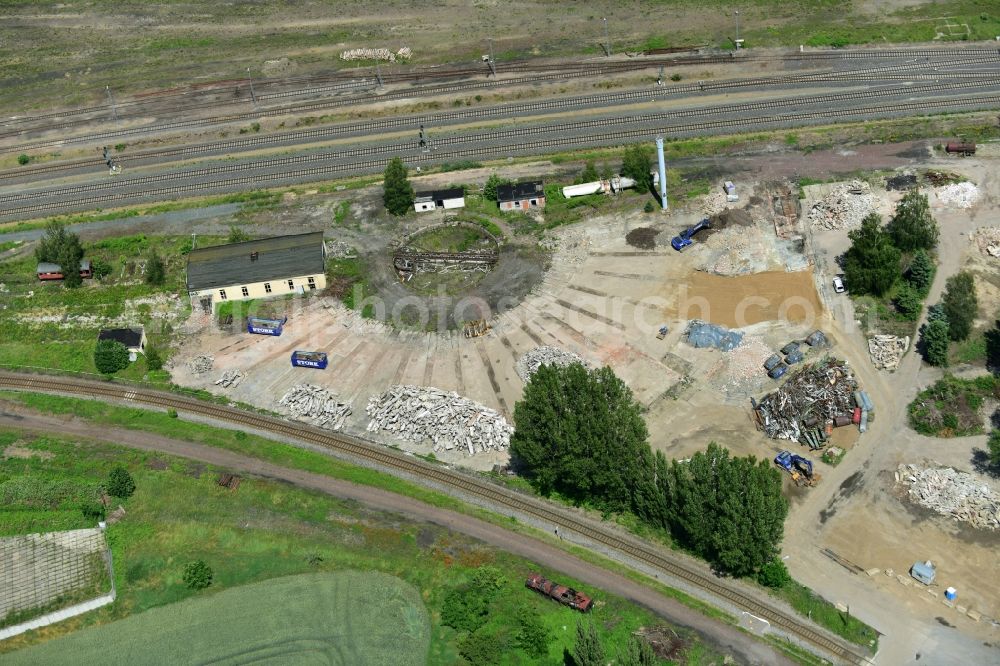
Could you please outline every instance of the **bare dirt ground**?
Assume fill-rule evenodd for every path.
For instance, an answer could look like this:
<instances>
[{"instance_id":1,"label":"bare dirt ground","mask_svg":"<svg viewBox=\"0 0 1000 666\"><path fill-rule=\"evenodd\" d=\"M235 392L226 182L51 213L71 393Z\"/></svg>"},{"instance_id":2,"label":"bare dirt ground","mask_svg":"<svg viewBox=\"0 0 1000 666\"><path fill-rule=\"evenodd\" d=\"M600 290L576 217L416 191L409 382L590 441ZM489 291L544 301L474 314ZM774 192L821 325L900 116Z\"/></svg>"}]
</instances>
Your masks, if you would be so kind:
<instances>
[{"instance_id":1,"label":"bare dirt ground","mask_svg":"<svg viewBox=\"0 0 1000 666\"><path fill-rule=\"evenodd\" d=\"M789 660L769 646L746 635L733 626L710 618L635 581L579 559L541 539L510 531L464 514L425 504L391 492L290 468L283 467L224 450L138 431L97 426L80 419L52 417L9 404L0 413L0 427L82 438L84 446L87 440L110 441L127 447L179 456L235 472L280 480L300 487L359 502L371 508L434 524L471 537L563 572L586 583L620 595L650 609L673 622L695 630L707 640L745 664L792 664Z\"/></svg>"}]
</instances>

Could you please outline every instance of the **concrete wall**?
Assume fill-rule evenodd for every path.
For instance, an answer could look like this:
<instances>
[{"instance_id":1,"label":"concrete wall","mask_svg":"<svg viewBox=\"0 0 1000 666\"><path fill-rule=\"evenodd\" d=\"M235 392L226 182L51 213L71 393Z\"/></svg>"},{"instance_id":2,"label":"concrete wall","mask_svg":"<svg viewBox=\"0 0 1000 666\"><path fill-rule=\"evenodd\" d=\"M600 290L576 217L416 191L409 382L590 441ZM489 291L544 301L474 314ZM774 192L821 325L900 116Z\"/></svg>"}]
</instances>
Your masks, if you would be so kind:
<instances>
[{"instance_id":1,"label":"concrete wall","mask_svg":"<svg viewBox=\"0 0 1000 666\"><path fill-rule=\"evenodd\" d=\"M460 198L448 199L443 200L443 207L446 209L450 209L461 208L465 206L464 197L458 197Z\"/></svg>"},{"instance_id":2,"label":"concrete wall","mask_svg":"<svg viewBox=\"0 0 1000 666\"><path fill-rule=\"evenodd\" d=\"M416 212L425 212L435 210L436 206L434 201L430 201L426 202L416 202L414 205Z\"/></svg>"},{"instance_id":3,"label":"concrete wall","mask_svg":"<svg viewBox=\"0 0 1000 666\"><path fill-rule=\"evenodd\" d=\"M266 282L251 283L243 285L239 284L231 285L214 289L203 290L192 293L192 301L196 301L202 297L210 296L215 304L226 301L257 299L285 295L296 292L300 287L305 291L310 291L309 278L313 278L315 291L326 288L326 277L324 273L311 275L304 275ZM242 293L245 286L247 294ZM266 288L270 285L270 293ZM222 290L226 297L222 298ZM291 280L292 286L288 286Z\"/></svg>"},{"instance_id":4,"label":"concrete wall","mask_svg":"<svg viewBox=\"0 0 1000 666\"><path fill-rule=\"evenodd\" d=\"M534 199L537 202L535 206L530 205L531 199L525 199L513 202L500 202L500 208L502 211L521 210L530 210L533 208L540 208L545 206L545 200L544 196L540 196Z\"/></svg>"}]
</instances>

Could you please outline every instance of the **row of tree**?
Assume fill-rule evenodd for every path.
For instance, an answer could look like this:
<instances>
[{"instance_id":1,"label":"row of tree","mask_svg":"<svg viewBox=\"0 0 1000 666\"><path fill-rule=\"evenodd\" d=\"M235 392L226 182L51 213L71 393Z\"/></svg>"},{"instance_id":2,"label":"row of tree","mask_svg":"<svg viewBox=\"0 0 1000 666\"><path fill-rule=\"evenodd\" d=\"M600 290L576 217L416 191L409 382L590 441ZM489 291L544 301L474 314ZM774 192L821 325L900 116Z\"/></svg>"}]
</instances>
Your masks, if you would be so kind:
<instances>
[{"instance_id":1,"label":"row of tree","mask_svg":"<svg viewBox=\"0 0 1000 666\"><path fill-rule=\"evenodd\" d=\"M668 530L676 542L705 558L721 571L737 576L757 575L776 558L788 505L781 493L781 474L765 461L731 457L726 449L713 443L687 461L668 461L662 452L652 453L640 405L635 401L629 388L607 367L594 370L575 364L565 367L543 365L526 384L523 399L514 408L515 431L510 446L512 458L542 495L557 494L579 504L586 504L608 512L630 512L650 526Z\"/></svg>"},{"instance_id":2,"label":"row of tree","mask_svg":"<svg viewBox=\"0 0 1000 666\"><path fill-rule=\"evenodd\" d=\"M947 280L941 303L935 304L928 309L927 322L921 327L918 347L924 358L929 364L944 367L948 365L948 350L950 341L961 341L967 339L971 333L973 324L978 311L978 300L975 289L974 279L971 273L964 271L951 277Z\"/></svg>"}]
</instances>

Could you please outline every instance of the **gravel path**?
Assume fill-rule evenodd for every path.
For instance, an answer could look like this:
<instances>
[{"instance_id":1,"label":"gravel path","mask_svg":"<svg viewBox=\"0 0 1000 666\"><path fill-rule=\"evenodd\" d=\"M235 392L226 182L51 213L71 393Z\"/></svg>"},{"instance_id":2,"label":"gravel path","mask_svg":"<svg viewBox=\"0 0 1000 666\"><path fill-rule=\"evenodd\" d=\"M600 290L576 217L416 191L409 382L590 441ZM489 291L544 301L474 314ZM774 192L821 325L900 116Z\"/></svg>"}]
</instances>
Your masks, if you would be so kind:
<instances>
[{"instance_id":1,"label":"gravel path","mask_svg":"<svg viewBox=\"0 0 1000 666\"><path fill-rule=\"evenodd\" d=\"M769 646L755 640L734 627L703 615L630 579L579 559L548 543L457 512L424 504L411 498L386 491L300 470L284 467L228 451L139 431L106 427L74 417L65 418L42 414L7 403L0 405L0 427L112 442L135 449L165 453L222 467L229 471L288 482L298 487L364 503L369 507L398 514L413 520L430 522L473 537L491 545L560 571L585 583L619 595L647 608L671 622L694 630L719 650L734 655L740 664L793 664L788 659Z\"/></svg>"}]
</instances>

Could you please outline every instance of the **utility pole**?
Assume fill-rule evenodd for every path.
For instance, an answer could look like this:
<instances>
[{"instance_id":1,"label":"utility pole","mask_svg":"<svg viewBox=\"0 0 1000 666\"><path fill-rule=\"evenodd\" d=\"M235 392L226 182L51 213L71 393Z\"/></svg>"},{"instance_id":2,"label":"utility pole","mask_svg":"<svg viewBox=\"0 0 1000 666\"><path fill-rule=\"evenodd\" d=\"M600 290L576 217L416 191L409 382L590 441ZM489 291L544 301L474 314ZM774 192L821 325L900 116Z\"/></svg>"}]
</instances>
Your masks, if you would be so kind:
<instances>
[{"instance_id":1,"label":"utility pole","mask_svg":"<svg viewBox=\"0 0 1000 666\"><path fill-rule=\"evenodd\" d=\"M112 110L113 118L116 123L120 123L119 117L117 113L115 100L109 86L110 85L106 86L106 91Z\"/></svg>"},{"instance_id":2,"label":"utility pole","mask_svg":"<svg viewBox=\"0 0 1000 666\"><path fill-rule=\"evenodd\" d=\"M491 38L488 38L489 49L488 64L491 72L495 78L497 75L494 56L492 40Z\"/></svg>"},{"instance_id":3,"label":"utility pole","mask_svg":"<svg viewBox=\"0 0 1000 666\"><path fill-rule=\"evenodd\" d=\"M662 64L659 69L659 73L656 85L660 86L664 85L664 80L663 82L664 74L664 67Z\"/></svg>"},{"instance_id":4,"label":"utility pole","mask_svg":"<svg viewBox=\"0 0 1000 666\"><path fill-rule=\"evenodd\" d=\"M380 67L378 62L376 62L376 72L377 78L379 85L379 87L384 87L384 82L380 71Z\"/></svg>"},{"instance_id":5,"label":"utility pole","mask_svg":"<svg viewBox=\"0 0 1000 666\"><path fill-rule=\"evenodd\" d=\"M252 76L250 67L247 67L248 78L251 95L252 102L255 107L257 102L253 85Z\"/></svg>"},{"instance_id":6,"label":"utility pole","mask_svg":"<svg viewBox=\"0 0 1000 666\"><path fill-rule=\"evenodd\" d=\"M739 37L739 9L735 10L736 29L736 33L735 44L736 50L739 50L741 45L741 41Z\"/></svg>"},{"instance_id":7,"label":"utility pole","mask_svg":"<svg viewBox=\"0 0 1000 666\"><path fill-rule=\"evenodd\" d=\"M604 47L606 52L606 56L609 57L611 56L611 45L609 37L607 18L602 18L604 29L605 38Z\"/></svg>"}]
</instances>

